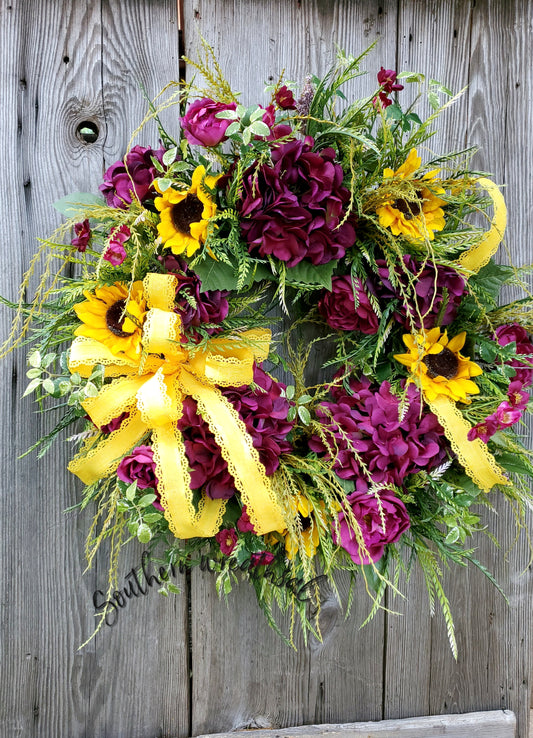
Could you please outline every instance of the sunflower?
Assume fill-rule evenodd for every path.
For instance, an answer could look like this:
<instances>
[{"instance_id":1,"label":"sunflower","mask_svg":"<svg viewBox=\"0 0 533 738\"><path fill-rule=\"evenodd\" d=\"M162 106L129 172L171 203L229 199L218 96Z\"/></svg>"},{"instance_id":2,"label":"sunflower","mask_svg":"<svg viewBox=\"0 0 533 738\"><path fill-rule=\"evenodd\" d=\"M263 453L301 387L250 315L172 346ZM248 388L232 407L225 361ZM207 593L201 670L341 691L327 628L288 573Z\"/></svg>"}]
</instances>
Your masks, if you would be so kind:
<instances>
[{"instance_id":1,"label":"sunflower","mask_svg":"<svg viewBox=\"0 0 533 738\"><path fill-rule=\"evenodd\" d=\"M416 378L427 400L431 401L443 395L454 401L459 401L468 404L472 401L466 395L480 393L478 388L471 378L482 374L482 369L478 365L462 355L460 351L464 345L467 332L463 332L449 340L446 331L441 334L440 328L436 327L427 332L414 335L409 334L403 335L403 340L409 351L408 353L395 355L396 360L407 367Z\"/></svg>"},{"instance_id":2,"label":"sunflower","mask_svg":"<svg viewBox=\"0 0 533 738\"><path fill-rule=\"evenodd\" d=\"M287 558L292 561L302 546L307 558L313 558L318 547L319 543L319 535L317 523L313 515L313 507L309 500L302 495L298 495L292 502L293 510L298 521L293 530L287 530L285 533L285 547Z\"/></svg>"},{"instance_id":3,"label":"sunflower","mask_svg":"<svg viewBox=\"0 0 533 738\"><path fill-rule=\"evenodd\" d=\"M107 346L114 355L137 361L141 353L141 342L142 324L146 309L141 280L133 283L130 294L126 284L120 283L98 288L92 293L85 290L86 301L75 305L74 309L82 325L75 330L75 335L90 337Z\"/></svg>"},{"instance_id":4,"label":"sunflower","mask_svg":"<svg viewBox=\"0 0 533 738\"><path fill-rule=\"evenodd\" d=\"M441 186L435 185L435 176L438 170L429 171L422 179L414 179L410 176L421 167L421 158L417 155L417 151L413 148L410 152L408 158L395 172L389 168L385 169L383 175L384 182L393 178L407 180L412 184L405 197L388 198L381 206L376 209L380 225L391 230L394 236L403 235L412 240L434 240L434 231L441 231L445 226L444 212L441 207L446 203L436 195L445 192Z\"/></svg>"},{"instance_id":5,"label":"sunflower","mask_svg":"<svg viewBox=\"0 0 533 738\"><path fill-rule=\"evenodd\" d=\"M206 175L206 169L202 166L198 166L193 173L191 187L185 191L179 191L172 188L166 189L160 196L155 198L154 202L156 207L161 213L161 220L158 226L158 233L164 244L171 249L174 254L178 255L186 252L187 256L191 256L201 245L206 240L208 221L216 213L216 205L210 195L206 192L206 188L213 189L219 177Z\"/></svg>"}]
</instances>

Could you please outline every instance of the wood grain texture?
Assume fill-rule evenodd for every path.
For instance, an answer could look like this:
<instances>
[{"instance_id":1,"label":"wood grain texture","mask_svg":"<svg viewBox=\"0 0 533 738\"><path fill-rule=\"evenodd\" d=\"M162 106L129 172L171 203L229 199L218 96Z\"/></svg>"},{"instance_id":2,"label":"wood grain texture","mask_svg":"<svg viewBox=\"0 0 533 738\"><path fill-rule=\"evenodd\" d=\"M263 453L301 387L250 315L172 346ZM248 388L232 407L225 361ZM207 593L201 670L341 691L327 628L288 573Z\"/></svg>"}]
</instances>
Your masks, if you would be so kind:
<instances>
[{"instance_id":1,"label":"wood grain texture","mask_svg":"<svg viewBox=\"0 0 533 738\"><path fill-rule=\"evenodd\" d=\"M5 673L0 683L0 735L33 738L123 736L129 738L177 737L247 727L276 728L307 723L337 723L509 707L516 712L518 738L526 738L530 687L532 575L528 560L524 537L513 548L513 518L505 504L498 503L490 526L502 544L500 552L481 539L477 557L493 571L510 598L510 609L478 571L451 571L445 576L457 627L460 655L456 664L450 655L441 617L428 618L426 592L418 575L404 588L408 601L389 598L387 604L402 615L380 614L362 631L357 630L369 607L363 587L359 585L352 616L345 622L333 597L327 597L322 612L323 643L297 641L297 652L287 648L267 626L247 585L231 593L229 609L218 601L210 573L192 573L190 652L186 581L180 580L185 592L169 601L152 593L127 604L115 628L105 628L84 650L76 651L93 627L91 600L93 589L105 587L105 555L99 556L93 571L83 575L83 544L90 517L62 513L78 499L79 487L65 471L71 448L61 443L40 463L33 457L15 461L52 424L51 416L36 416L30 400L19 401L26 382L22 352L0 365L4 391L0 396L0 441L6 449L0 495L0 565L4 574L0 599L0 658ZM284 67L286 78L301 81L309 72L322 74L332 61L335 43L354 54L378 39L364 67L371 73L353 83L347 94L367 95L381 66L423 71L457 90L469 85L462 98L448 111L425 153L476 143L482 147L473 165L493 172L495 180L504 184L510 209L507 241L515 263L531 263L533 153L529 141L533 120L530 92L532 88L532 0L357 0L183 0L187 54L194 55L198 30L213 44L224 69L245 103L269 102L262 85L276 80ZM139 82L152 97L178 70L175 0L104 0L70 3L63 0L0 0L0 125L5 163L0 170L1 200L0 237L9 267L0 273L0 294L12 298L34 249L34 238L51 232L61 218L48 204L69 192L96 190L104 169L123 154L131 132L146 112ZM88 146L76 137L76 126L85 119L98 124L101 136ZM121 565L120 580L140 558L140 549L133 548ZM156 129L148 127L134 143L157 146ZM2 336L9 331L9 314L0 310ZM163 118L172 129L177 115L171 109ZM387 724L368 727L382 737ZM494 728L482 736L505 736Z\"/></svg>"},{"instance_id":2,"label":"wood grain texture","mask_svg":"<svg viewBox=\"0 0 533 738\"><path fill-rule=\"evenodd\" d=\"M16 460L54 422L50 415L38 416L30 400L19 401L26 384L24 358L20 351L1 366L4 390L0 399L4 467L0 492L1 524L0 552L3 577L1 601L1 657L4 675L0 687L0 735L25 737L188 735L189 725L187 594L170 602L154 593L129 603L114 629L106 627L83 651L76 650L94 629L92 595L95 588L106 588L106 560L104 551L92 571L84 575L83 545L90 521L90 510L80 517L62 512L78 500L80 487L65 469L72 448L63 441L39 463L34 456ZM152 96L177 69L176 3L114 2L20 2L0 3L0 78L2 93L0 124L3 140L2 197L0 229L7 268L2 269L0 292L11 299L35 249L35 237L49 234L62 219L50 204L68 192L96 190L106 166L123 154L131 129L143 118L145 106L139 86L141 81ZM87 120L96 123L101 134L95 144L85 145L75 134L78 124ZM133 548L121 567L121 577L140 560L140 549ZM1 309L2 336L7 335L10 317L5 308ZM158 144L152 130L148 142Z\"/></svg>"},{"instance_id":3,"label":"wood grain texture","mask_svg":"<svg viewBox=\"0 0 533 738\"><path fill-rule=\"evenodd\" d=\"M284 67L287 79L301 80L309 70L321 75L332 60L333 41L355 54L379 35L379 44L364 65L368 69L391 66L399 70L421 71L458 91L469 86L438 123L439 132L424 146L424 157L476 144L481 148L472 165L492 171L496 180L510 187L510 177L516 184L506 197L525 216L510 214L508 240L515 262L531 261L526 230L531 219L530 194L518 185L529 180L531 164L525 137L531 122L531 101L515 84L528 85L532 68L525 56L531 48L530 3L401 0L397 3L303 2L295 3L221 2L185 0L187 53L194 55L196 27L212 43L234 89L243 91L243 102L268 101L261 96L263 80L273 82ZM479 557L496 575L506 591L511 593L511 610L478 571L451 571L447 580L458 632L460 659L456 665L448 647L441 616L429 617L426 592L419 574L404 588L408 601L389 598L388 606L403 613L400 617L387 614L374 626L384 642L383 689L372 692L373 709L384 718L506 707L518 712L518 735L526 736L531 645L527 642L530 629L530 574L519 579L509 574L528 564L523 538L504 561L489 541L480 541ZM357 680L345 673L344 642L335 666L345 678L336 697L339 703L353 700L355 720L361 705ZM237 714L263 714L265 701L279 706L280 696L271 686L257 694L255 686L243 709L241 702ZM225 695L242 695L246 688L248 669L272 674L270 639L266 639L268 656L262 665L240 666L234 686L226 687ZM494 528L506 552L513 529L512 515L502 500ZM197 665L193 649L194 677L201 686L217 681L218 667ZM211 729L214 724L193 698L193 724L195 731ZM258 630L248 605L239 609L239 633ZM374 82L370 75L352 85L351 95L368 93ZM360 660L373 675L380 645L375 641L372 661L358 653ZM312 719L312 702L321 692L310 690L303 712L306 722ZM193 605L206 612L204 589L193 592ZM223 709L218 725L238 727ZM227 662L223 670L225 683L232 669ZM288 721L288 711L270 712ZM405 99L412 97L415 91L406 86ZM302 653L300 669L307 669ZM288 688L284 700L294 694ZM256 79L256 69L264 79Z\"/></svg>"},{"instance_id":4,"label":"wood grain texture","mask_svg":"<svg viewBox=\"0 0 533 738\"><path fill-rule=\"evenodd\" d=\"M328 724L296 727L273 731L269 730L261 730L254 733L259 738L319 738L323 736L330 738L395 738L400 735L404 738L430 738L430 736L444 735L450 738L515 738L516 719L511 711L489 711L470 713L463 715L445 715L438 717L419 717L396 720L384 720L380 722L360 722L348 724ZM203 738L246 738L247 732L234 732L198 737Z\"/></svg>"}]
</instances>

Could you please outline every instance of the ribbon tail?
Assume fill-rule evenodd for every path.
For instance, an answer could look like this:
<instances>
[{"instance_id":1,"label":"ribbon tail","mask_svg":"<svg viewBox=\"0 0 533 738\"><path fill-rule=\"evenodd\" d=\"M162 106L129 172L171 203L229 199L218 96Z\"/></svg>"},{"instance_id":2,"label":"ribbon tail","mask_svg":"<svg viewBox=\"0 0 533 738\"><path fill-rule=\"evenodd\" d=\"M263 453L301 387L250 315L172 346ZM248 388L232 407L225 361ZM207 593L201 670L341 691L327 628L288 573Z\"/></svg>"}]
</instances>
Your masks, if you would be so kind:
<instances>
[{"instance_id":1,"label":"ribbon tail","mask_svg":"<svg viewBox=\"0 0 533 738\"><path fill-rule=\"evenodd\" d=\"M208 424L216 439L222 455L227 463L243 502L247 507L247 511L256 532L262 534L277 530L283 530L286 526L282 510L274 495L270 482L260 461L258 452L253 446L251 438L236 411L217 389L203 384L187 371L182 371L179 380L180 385L184 392L196 400L200 414Z\"/></svg>"},{"instance_id":2,"label":"ribbon tail","mask_svg":"<svg viewBox=\"0 0 533 738\"><path fill-rule=\"evenodd\" d=\"M177 538L185 539L193 537L210 537L215 535L220 528L226 504L225 500L213 500L203 495L196 512L193 504L187 460L182 436L174 422L152 429L152 445L158 483L158 490L170 529Z\"/></svg>"},{"instance_id":3,"label":"ribbon tail","mask_svg":"<svg viewBox=\"0 0 533 738\"><path fill-rule=\"evenodd\" d=\"M457 408L454 402L447 397L439 396L431 401L426 400L431 410L437 417L444 429L445 434L463 467L467 473L478 487L488 493L494 485L510 485L509 481L485 445L479 438L469 442L467 436L470 426Z\"/></svg>"},{"instance_id":4,"label":"ribbon tail","mask_svg":"<svg viewBox=\"0 0 533 738\"><path fill-rule=\"evenodd\" d=\"M491 227L483 236L480 241L462 254L458 260L459 265L471 272L476 273L489 262L491 257L495 254L502 239L506 227L507 219L507 210L503 196L497 185L487 178L481 178L476 181L483 188L484 188L493 201L494 214L491 223Z\"/></svg>"},{"instance_id":5,"label":"ribbon tail","mask_svg":"<svg viewBox=\"0 0 533 738\"><path fill-rule=\"evenodd\" d=\"M74 457L68 466L69 471L79 477L84 484L88 485L108 476L115 472L121 460L131 449L135 447L147 431L147 425L142 421L140 413L136 412L123 422L120 428L98 442L94 438L89 440L82 451Z\"/></svg>"}]
</instances>

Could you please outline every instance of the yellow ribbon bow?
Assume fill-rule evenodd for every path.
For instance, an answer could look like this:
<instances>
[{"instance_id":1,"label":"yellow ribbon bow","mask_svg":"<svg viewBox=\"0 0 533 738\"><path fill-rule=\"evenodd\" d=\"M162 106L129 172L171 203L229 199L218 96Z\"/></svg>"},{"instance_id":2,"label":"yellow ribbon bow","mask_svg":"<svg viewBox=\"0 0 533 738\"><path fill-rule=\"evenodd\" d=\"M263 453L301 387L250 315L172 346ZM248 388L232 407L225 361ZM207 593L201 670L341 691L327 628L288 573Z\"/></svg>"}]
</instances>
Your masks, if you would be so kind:
<instances>
[{"instance_id":1,"label":"yellow ribbon bow","mask_svg":"<svg viewBox=\"0 0 533 738\"><path fill-rule=\"evenodd\" d=\"M250 330L225 337L211 339L205 348L189 351L180 344L181 321L174 308L177 279L174 275L148 274L142 282L148 310L142 332L143 354L137 362L114 355L105 345L91 338L78 336L71 346L69 368L87 378L96 364L104 364L106 376L116 378L81 404L98 428L127 411L129 415L119 428L103 439L98 435L92 437L68 466L85 484L90 484L115 472L122 458L150 433L160 497L170 529L177 538L211 537L219 530L227 501L210 499L204 493L196 510L194 506L184 442L176 423L183 413L183 399L188 396L196 400L199 412L215 437L255 530L261 534L286 527L283 514L244 423L217 387L249 385L253 379L253 362L265 360L269 352L270 331L262 329Z\"/></svg>"},{"instance_id":2,"label":"yellow ribbon bow","mask_svg":"<svg viewBox=\"0 0 533 738\"><path fill-rule=\"evenodd\" d=\"M468 432L472 429L451 398L441 395L431 398L424 394L427 403L440 422L453 449L468 475L482 489L487 493L495 485L509 485L509 481L484 442L479 439L468 440ZM505 231L507 219L507 211L504 199L497 185L487 178L480 178L476 181L492 199L494 212L490 228L479 241L463 253L458 260L457 265L475 274L488 263L497 250Z\"/></svg>"}]
</instances>

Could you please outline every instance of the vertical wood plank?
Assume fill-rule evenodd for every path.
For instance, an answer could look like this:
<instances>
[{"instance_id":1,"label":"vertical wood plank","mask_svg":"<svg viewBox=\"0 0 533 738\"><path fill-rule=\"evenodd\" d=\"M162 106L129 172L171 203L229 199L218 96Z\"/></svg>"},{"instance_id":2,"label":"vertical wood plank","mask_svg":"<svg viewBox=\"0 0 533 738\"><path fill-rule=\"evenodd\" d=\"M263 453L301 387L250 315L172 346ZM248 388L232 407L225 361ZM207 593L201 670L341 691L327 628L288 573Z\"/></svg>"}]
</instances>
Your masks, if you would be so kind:
<instances>
[{"instance_id":1,"label":"vertical wood plank","mask_svg":"<svg viewBox=\"0 0 533 738\"><path fill-rule=\"evenodd\" d=\"M379 614L363 631L357 631L370 606L362 584L357 587L356 601L350 618L346 621L332 597L323 605L322 624L324 639L322 645L313 639L307 646L297 639L298 652L294 653L269 629L248 585L244 585L230 595L229 611L216 597L211 575L192 572L192 607L193 682L192 703L192 734L244 727L274 727L335 720L378 719L382 718L382 671L383 615ZM363 97L375 88L377 71L382 64L393 64L396 53L396 3L304 1L300 3L243 1L186 0L184 5L186 53L193 58L198 44L197 29L212 46L234 90L241 91L243 104L267 103L269 98L263 92L264 83L275 82L284 68L286 79L300 81L309 73L324 74L333 61L336 43L353 54L359 53L378 38L379 46L362 66L371 72L354 83L348 93ZM283 629L288 632L288 623L285 619Z\"/></svg>"},{"instance_id":2,"label":"vertical wood plank","mask_svg":"<svg viewBox=\"0 0 533 738\"><path fill-rule=\"evenodd\" d=\"M187 596L176 597L172 603L154 593L129 603L115 629L105 628L86 648L76 650L94 629L92 594L95 588L106 588L106 556L99 556L94 571L84 575L83 544L90 522L90 510L80 517L62 512L79 500L80 487L65 470L72 447L63 441L39 463L33 455L17 462L17 457L54 423L50 416L38 416L30 399L19 401L26 384L24 359L20 351L0 366L5 389L0 398L2 446L6 463L0 489L0 552L3 581L0 612L2 635L0 645L4 676L0 688L0 725L2 734L25 737L114 735L143 736L163 735L186 736L189 729L188 688ZM175 3L168 0L156 2L42 2L14 0L0 3L0 80L2 92L1 127L4 142L0 230L5 257L0 282L0 294L15 299L17 286L35 250L35 237L48 235L61 220L50 204L68 192L96 190L105 167L122 155L132 129L141 121L145 110L139 82L153 95L172 76L177 76L177 36ZM88 145L76 138L76 126L85 119L96 123L101 131L97 142ZM140 548L121 567L120 578L140 559ZM2 307L2 337L8 334L10 314ZM153 130L145 143L157 145Z\"/></svg>"}]
</instances>

